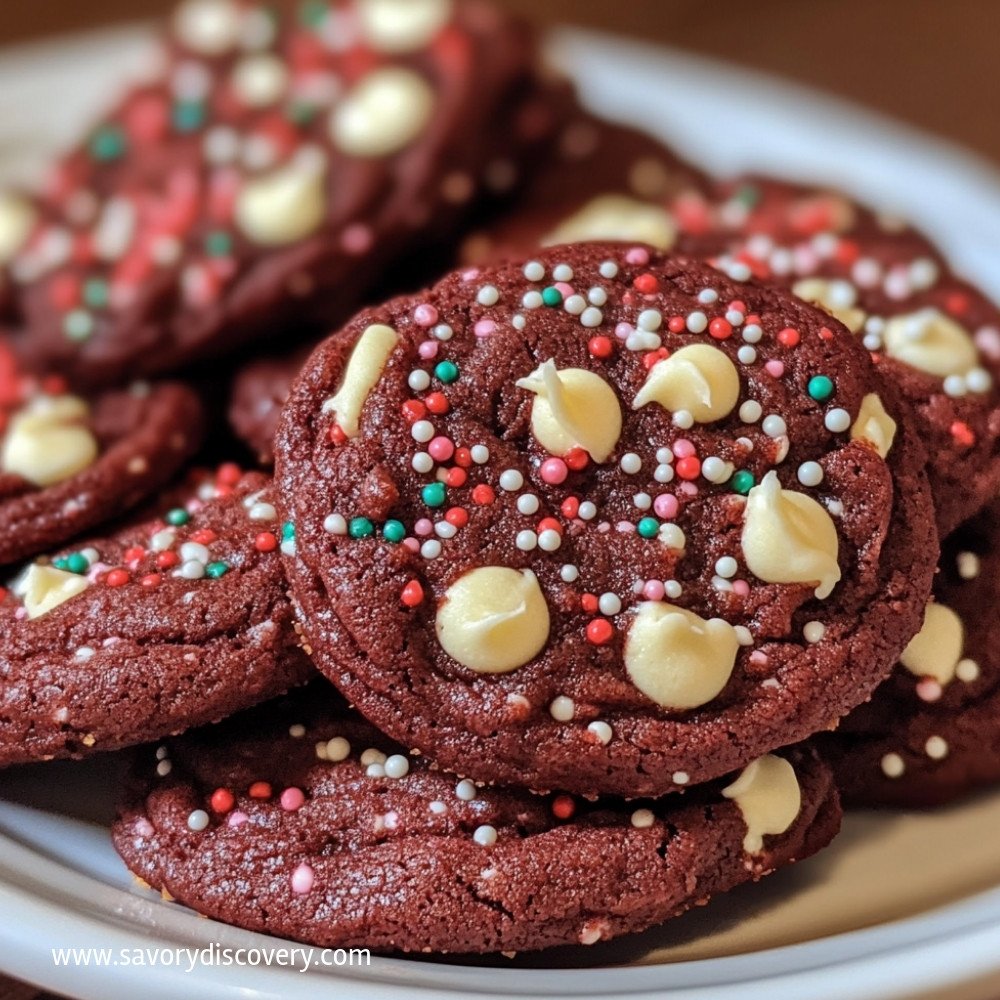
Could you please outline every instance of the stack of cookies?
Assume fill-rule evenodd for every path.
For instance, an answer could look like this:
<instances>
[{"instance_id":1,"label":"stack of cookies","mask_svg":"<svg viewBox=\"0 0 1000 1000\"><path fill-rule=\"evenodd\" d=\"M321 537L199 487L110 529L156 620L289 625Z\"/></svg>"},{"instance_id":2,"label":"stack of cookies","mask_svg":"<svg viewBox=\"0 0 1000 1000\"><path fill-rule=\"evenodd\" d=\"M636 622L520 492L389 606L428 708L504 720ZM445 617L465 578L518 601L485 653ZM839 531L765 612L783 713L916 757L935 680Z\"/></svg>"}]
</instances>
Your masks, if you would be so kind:
<instances>
[{"instance_id":1,"label":"stack of cookies","mask_svg":"<svg viewBox=\"0 0 1000 1000\"><path fill-rule=\"evenodd\" d=\"M40 192L0 198L1 562L10 567L0 610L0 765L139 747L112 838L126 864L146 885L217 920L318 945L443 953L511 952L598 941L647 928L822 849L840 828L839 790L856 805L931 805L1000 779L1000 658L992 655L992 612L1000 603L1000 527L990 503L1000 484L1000 312L919 233L836 194L757 177L717 183L650 137L583 112L567 85L543 71L530 33L478 0L349 0L270 10L242 0L186 0L176 12L156 70L53 167ZM228 395L232 436L217 404Z\"/></svg>"}]
</instances>

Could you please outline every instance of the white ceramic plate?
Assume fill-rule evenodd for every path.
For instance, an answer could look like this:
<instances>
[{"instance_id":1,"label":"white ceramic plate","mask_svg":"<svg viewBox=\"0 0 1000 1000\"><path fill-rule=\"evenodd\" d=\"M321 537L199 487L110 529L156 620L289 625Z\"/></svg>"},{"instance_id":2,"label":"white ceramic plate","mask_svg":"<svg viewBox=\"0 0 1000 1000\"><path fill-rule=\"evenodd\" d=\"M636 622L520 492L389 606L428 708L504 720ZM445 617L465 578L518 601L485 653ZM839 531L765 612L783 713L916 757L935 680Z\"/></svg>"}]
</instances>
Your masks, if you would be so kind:
<instances>
[{"instance_id":1,"label":"white ceramic plate","mask_svg":"<svg viewBox=\"0 0 1000 1000\"><path fill-rule=\"evenodd\" d=\"M122 760L109 757L80 764L61 763L0 773L0 970L65 993L95 1000L306 997L331 996L412 998L437 994L489 996L644 996L667 992L676 1000L800 1000L944 997L954 1000L989 1000L1000 995L1000 792L932 815L853 815L832 849L755 887L746 887L661 929L617 942L517 959L470 963L376 959L370 968L324 973L269 969L54 968L51 947L143 948L267 943L267 939L210 922L133 886L106 834ZM588 101L600 112L644 124L721 173L750 169L829 180L914 219L939 238L962 268L1000 298L1000 176L948 145L834 100L736 69L674 52L568 31L553 39L554 57L577 76ZM132 31L104 34L0 55L0 176L32 178L51 149L68 140L129 74L148 63L146 35Z\"/></svg>"}]
</instances>

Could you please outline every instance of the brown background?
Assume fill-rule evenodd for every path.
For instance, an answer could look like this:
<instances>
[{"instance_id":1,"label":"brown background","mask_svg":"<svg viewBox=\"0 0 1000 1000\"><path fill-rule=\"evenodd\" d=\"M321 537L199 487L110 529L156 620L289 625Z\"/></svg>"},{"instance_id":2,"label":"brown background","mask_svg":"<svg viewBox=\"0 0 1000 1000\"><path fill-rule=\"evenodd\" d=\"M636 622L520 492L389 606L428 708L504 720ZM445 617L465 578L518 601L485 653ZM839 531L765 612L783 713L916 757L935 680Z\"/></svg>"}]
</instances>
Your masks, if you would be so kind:
<instances>
[{"instance_id":1,"label":"brown background","mask_svg":"<svg viewBox=\"0 0 1000 1000\"><path fill-rule=\"evenodd\" d=\"M1000 0L500 0L539 23L572 22L670 44L778 73L842 94L966 144L1000 164ZM156 15L172 7L172 0L0 0L0 45ZM20 1000L35 992L0 979L0 999Z\"/></svg>"},{"instance_id":2,"label":"brown background","mask_svg":"<svg viewBox=\"0 0 1000 1000\"><path fill-rule=\"evenodd\" d=\"M661 41L794 77L861 101L974 147L1000 165L1000 0L500 0L539 22L568 21ZM172 0L0 0L0 43L153 15L168 9Z\"/></svg>"}]
</instances>

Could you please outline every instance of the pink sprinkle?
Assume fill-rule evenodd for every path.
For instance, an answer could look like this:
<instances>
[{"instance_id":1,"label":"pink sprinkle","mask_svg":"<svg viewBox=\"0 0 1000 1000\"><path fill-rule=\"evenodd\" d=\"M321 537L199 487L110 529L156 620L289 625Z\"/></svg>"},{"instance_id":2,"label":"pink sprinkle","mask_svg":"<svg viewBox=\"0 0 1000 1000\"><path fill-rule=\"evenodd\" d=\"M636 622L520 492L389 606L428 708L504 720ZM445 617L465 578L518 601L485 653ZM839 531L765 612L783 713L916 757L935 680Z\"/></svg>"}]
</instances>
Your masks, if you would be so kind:
<instances>
[{"instance_id":1,"label":"pink sprinkle","mask_svg":"<svg viewBox=\"0 0 1000 1000\"><path fill-rule=\"evenodd\" d=\"M231 812L227 818L227 825L232 828L235 828L243 825L249 818L245 812L237 810L238 811Z\"/></svg>"},{"instance_id":2,"label":"pink sprinkle","mask_svg":"<svg viewBox=\"0 0 1000 1000\"><path fill-rule=\"evenodd\" d=\"M630 264L643 266L649 263L649 253L645 248L639 247L634 247L627 252L626 257L626 261Z\"/></svg>"},{"instance_id":3,"label":"pink sprinkle","mask_svg":"<svg viewBox=\"0 0 1000 1000\"><path fill-rule=\"evenodd\" d=\"M605 534L609 532L611 528L611 524L606 521L598 523L597 530L600 533Z\"/></svg>"},{"instance_id":4,"label":"pink sprinkle","mask_svg":"<svg viewBox=\"0 0 1000 1000\"><path fill-rule=\"evenodd\" d=\"M432 305L424 303L417 306L414 311L414 320L420 327L428 327L432 326L438 322L439 316L438 310Z\"/></svg>"},{"instance_id":5,"label":"pink sprinkle","mask_svg":"<svg viewBox=\"0 0 1000 1000\"><path fill-rule=\"evenodd\" d=\"M625 520L617 522L616 529L619 533L627 534L635 532L636 528L635 523Z\"/></svg>"},{"instance_id":6,"label":"pink sprinkle","mask_svg":"<svg viewBox=\"0 0 1000 1000\"><path fill-rule=\"evenodd\" d=\"M665 595L665 589L664 585L661 581L653 580L649 580L644 585L643 590L643 594L646 599L652 601L659 601L663 599Z\"/></svg>"},{"instance_id":7,"label":"pink sprinkle","mask_svg":"<svg viewBox=\"0 0 1000 1000\"><path fill-rule=\"evenodd\" d=\"M929 677L924 677L916 684L916 692L919 698L926 702L933 702L939 700L943 694L943 690L939 682L934 679Z\"/></svg>"},{"instance_id":8,"label":"pink sprinkle","mask_svg":"<svg viewBox=\"0 0 1000 1000\"><path fill-rule=\"evenodd\" d=\"M430 519L422 518L417 520L414 526L415 533L419 536L425 536L430 535L433 531L433 523Z\"/></svg>"},{"instance_id":9,"label":"pink sprinkle","mask_svg":"<svg viewBox=\"0 0 1000 1000\"><path fill-rule=\"evenodd\" d=\"M310 892L314 886L315 878L313 869L307 863L302 863L296 868L291 877L291 883L292 891L297 894L306 894Z\"/></svg>"},{"instance_id":10,"label":"pink sprinkle","mask_svg":"<svg viewBox=\"0 0 1000 1000\"><path fill-rule=\"evenodd\" d=\"M410 537L406 537L401 544L409 551L413 553L419 552L420 548L420 543L416 538Z\"/></svg>"},{"instance_id":11,"label":"pink sprinkle","mask_svg":"<svg viewBox=\"0 0 1000 1000\"><path fill-rule=\"evenodd\" d=\"M142 837L148 837L153 835L155 831L154 828L147 818L140 818L135 825L135 830L136 834Z\"/></svg>"},{"instance_id":12,"label":"pink sprinkle","mask_svg":"<svg viewBox=\"0 0 1000 1000\"><path fill-rule=\"evenodd\" d=\"M479 277L481 271L477 268L464 270L461 274L462 280L466 282L472 281Z\"/></svg>"},{"instance_id":13,"label":"pink sprinkle","mask_svg":"<svg viewBox=\"0 0 1000 1000\"><path fill-rule=\"evenodd\" d=\"M432 439L429 443L427 447L428 452L435 461L440 462L444 462L450 459L454 453L455 449L453 443L448 437L443 436L439 436Z\"/></svg>"},{"instance_id":14,"label":"pink sprinkle","mask_svg":"<svg viewBox=\"0 0 1000 1000\"><path fill-rule=\"evenodd\" d=\"M374 239L371 229L366 225L358 223L348 226L341 235L341 245L347 252L358 254L364 253L372 246Z\"/></svg>"},{"instance_id":15,"label":"pink sprinkle","mask_svg":"<svg viewBox=\"0 0 1000 1000\"><path fill-rule=\"evenodd\" d=\"M544 460L540 468L540 474L543 481L551 485L557 485L563 483L566 479L568 475L568 468L565 462L560 458L555 457Z\"/></svg>"},{"instance_id":16,"label":"pink sprinkle","mask_svg":"<svg viewBox=\"0 0 1000 1000\"><path fill-rule=\"evenodd\" d=\"M758 650L751 653L749 659L752 664L756 666L766 666L769 661L768 656L764 653Z\"/></svg>"},{"instance_id":17,"label":"pink sprinkle","mask_svg":"<svg viewBox=\"0 0 1000 1000\"><path fill-rule=\"evenodd\" d=\"M671 448L676 458L683 458L695 455L696 450L694 445L689 439L679 438L674 443Z\"/></svg>"},{"instance_id":18,"label":"pink sprinkle","mask_svg":"<svg viewBox=\"0 0 1000 1000\"><path fill-rule=\"evenodd\" d=\"M496 323L488 319L481 319L474 325L474 333L476 337L483 338L490 336L496 331Z\"/></svg>"},{"instance_id":19,"label":"pink sprinkle","mask_svg":"<svg viewBox=\"0 0 1000 1000\"><path fill-rule=\"evenodd\" d=\"M437 356L439 349L439 344L437 341L429 340L421 343L418 349L419 356L424 360L430 360Z\"/></svg>"},{"instance_id":20,"label":"pink sprinkle","mask_svg":"<svg viewBox=\"0 0 1000 1000\"><path fill-rule=\"evenodd\" d=\"M695 483L686 481L679 484L678 491L689 497L693 497L698 495L699 491L698 487Z\"/></svg>"},{"instance_id":21,"label":"pink sprinkle","mask_svg":"<svg viewBox=\"0 0 1000 1000\"><path fill-rule=\"evenodd\" d=\"M658 517L666 519L671 519L675 517L679 509L679 505L676 495L669 493L664 493L657 496L654 502L654 511Z\"/></svg>"},{"instance_id":22,"label":"pink sprinkle","mask_svg":"<svg viewBox=\"0 0 1000 1000\"><path fill-rule=\"evenodd\" d=\"M749 583L745 580L739 579L732 582L732 586L733 592L740 596L744 597L749 595L750 590Z\"/></svg>"},{"instance_id":23,"label":"pink sprinkle","mask_svg":"<svg viewBox=\"0 0 1000 1000\"><path fill-rule=\"evenodd\" d=\"M632 325L624 321L617 324L615 330L615 334L617 338L624 341L635 331Z\"/></svg>"},{"instance_id":24,"label":"pink sprinkle","mask_svg":"<svg viewBox=\"0 0 1000 1000\"><path fill-rule=\"evenodd\" d=\"M280 797L280 801L281 807L287 811L295 811L302 807L305 802L305 797L303 792L297 787L289 787L284 790Z\"/></svg>"},{"instance_id":25,"label":"pink sprinkle","mask_svg":"<svg viewBox=\"0 0 1000 1000\"><path fill-rule=\"evenodd\" d=\"M764 367L768 374L775 378L780 378L783 376L785 369L784 363L782 361L775 359L767 361Z\"/></svg>"},{"instance_id":26,"label":"pink sprinkle","mask_svg":"<svg viewBox=\"0 0 1000 1000\"><path fill-rule=\"evenodd\" d=\"M566 282L555 282L557 283L553 286L563 295L564 299L574 294L574 290L573 286Z\"/></svg>"}]
</instances>

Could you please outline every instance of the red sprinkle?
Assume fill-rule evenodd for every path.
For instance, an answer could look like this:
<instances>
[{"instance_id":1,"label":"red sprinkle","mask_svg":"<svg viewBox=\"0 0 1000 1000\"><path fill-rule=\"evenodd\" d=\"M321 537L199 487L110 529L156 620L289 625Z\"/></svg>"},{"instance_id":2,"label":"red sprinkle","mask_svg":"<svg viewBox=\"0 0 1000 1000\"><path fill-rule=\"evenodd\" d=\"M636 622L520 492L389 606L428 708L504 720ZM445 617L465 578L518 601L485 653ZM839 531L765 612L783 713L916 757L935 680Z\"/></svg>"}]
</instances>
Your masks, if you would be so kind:
<instances>
[{"instance_id":1,"label":"red sprinkle","mask_svg":"<svg viewBox=\"0 0 1000 1000\"><path fill-rule=\"evenodd\" d=\"M470 449L464 447L460 447L455 450L454 459L456 465L464 469L471 467L473 463Z\"/></svg>"},{"instance_id":2,"label":"red sprinkle","mask_svg":"<svg viewBox=\"0 0 1000 1000\"><path fill-rule=\"evenodd\" d=\"M140 585L148 589L154 589L160 585L162 575L154 573L143 576L140 581Z\"/></svg>"},{"instance_id":3,"label":"red sprinkle","mask_svg":"<svg viewBox=\"0 0 1000 1000\"><path fill-rule=\"evenodd\" d=\"M129 573L125 570L120 568L109 571L104 578L106 585L110 587L118 587L122 586L128 582L130 578Z\"/></svg>"},{"instance_id":4,"label":"red sprinkle","mask_svg":"<svg viewBox=\"0 0 1000 1000\"><path fill-rule=\"evenodd\" d=\"M334 424L330 426L329 437L332 443L339 446L347 442L347 436L343 429L338 424Z\"/></svg>"},{"instance_id":5,"label":"red sprinkle","mask_svg":"<svg viewBox=\"0 0 1000 1000\"><path fill-rule=\"evenodd\" d=\"M798 345L800 341L800 334L795 328L783 328L777 335L778 340L784 347L792 348Z\"/></svg>"},{"instance_id":6,"label":"red sprinkle","mask_svg":"<svg viewBox=\"0 0 1000 1000\"><path fill-rule=\"evenodd\" d=\"M681 479L688 480L694 480L701 474L701 463L699 457L692 455L683 458L677 461L675 467L676 473Z\"/></svg>"},{"instance_id":7,"label":"red sprinkle","mask_svg":"<svg viewBox=\"0 0 1000 1000\"><path fill-rule=\"evenodd\" d=\"M966 422L960 421L954 421L950 428L950 432L956 443L964 447L970 447L975 444L976 440L975 434Z\"/></svg>"},{"instance_id":8,"label":"red sprinkle","mask_svg":"<svg viewBox=\"0 0 1000 1000\"><path fill-rule=\"evenodd\" d=\"M733 328L729 321L721 317L717 317L712 320L709 325L709 333L712 338L719 340L724 340L731 337Z\"/></svg>"},{"instance_id":9,"label":"red sprinkle","mask_svg":"<svg viewBox=\"0 0 1000 1000\"><path fill-rule=\"evenodd\" d=\"M204 528L196 531L191 535L191 541L201 544L206 545L210 544L217 539L217 534L211 529Z\"/></svg>"},{"instance_id":10,"label":"red sprinkle","mask_svg":"<svg viewBox=\"0 0 1000 1000\"><path fill-rule=\"evenodd\" d=\"M411 608L419 605L424 600L424 593L423 588L419 581L414 579L409 581L404 587L401 594L401 600L404 605Z\"/></svg>"},{"instance_id":11,"label":"red sprinkle","mask_svg":"<svg viewBox=\"0 0 1000 1000\"><path fill-rule=\"evenodd\" d=\"M216 475L217 482L224 485L235 486L242 477L242 470L238 464L230 462L219 465Z\"/></svg>"},{"instance_id":12,"label":"red sprinkle","mask_svg":"<svg viewBox=\"0 0 1000 1000\"><path fill-rule=\"evenodd\" d=\"M262 532L256 536L254 544L256 549L261 552L273 552L278 546L277 538L272 532Z\"/></svg>"},{"instance_id":13,"label":"red sprinkle","mask_svg":"<svg viewBox=\"0 0 1000 1000\"><path fill-rule=\"evenodd\" d=\"M588 613L593 613L597 611L599 606L599 601L596 595L589 593L584 593L581 598L581 607Z\"/></svg>"},{"instance_id":14,"label":"red sprinkle","mask_svg":"<svg viewBox=\"0 0 1000 1000\"><path fill-rule=\"evenodd\" d=\"M444 480L447 487L458 488L464 485L467 479L467 474L464 469L457 467L453 467L447 471Z\"/></svg>"},{"instance_id":15,"label":"red sprinkle","mask_svg":"<svg viewBox=\"0 0 1000 1000\"><path fill-rule=\"evenodd\" d=\"M460 528L465 526L468 522L469 515L466 509L461 507L452 507L445 513L445 520L454 526Z\"/></svg>"},{"instance_id":16,"label":"red sprinkle","mask_svg":"<svg viewBox=\"0 0 1000 1000\"><path fill-rule=\"evenodd\" d=\"M606 336L594 336L588 342L588 350L591 355L596 358L603 359L610 357L613 352L613 344L610 338Z\"/></svg>"},{"instance_id":17,"label":"red sprinkle","mask_svg":"<svg viewBox=\"0 0 1000 1000\"><path fill-rule=\"evenodd\" d=\"M633 282L633 286L641 293L645 295L651 295L656 293L659 289L659 280L651 273L647 272L637 276Z\"/></svg>"},{"instance_id":18,"label":"red sprinkle","mask_svg":"<svg viewBox=\"0 0 1000 1000\"><path fill-rule=\"evenodd\" d=\"M450 405L446 396L441 391L436 391L425 397L424 403L427 409L432 413L436 415L442 415L448 413L450 409Z\"/></svg>"},{"instance_id":19,"label":"red sprinkle","mask_svg":"<svg viewBox=\"0 0 1000 1000\"><path fill-rule=\"evenodd\" d=\"M570 795L564 794L560 794L553 799L551 807L553 815L558 819L563 820L567 820L573 816L576 808L574 799Z\"/></svg>"},{"instance_id":20,"label":"red sprinkle","mask_svg":"<svg viewBox=\"0 0 1000 1000\"><path fill-rule=\"evenodd\" d=\"M671 332L678 333L683 332L686 328L686 319L681 316L675 316L670 318L667 324L668 328Z\"/></svg>"},{"instance_id":21,"label":"red sprinkle","mask_svg":"<svg viewBox=\"0 0 1000 1000\"><path fill-rule=\"evenodd\" d=\"M601 618L595 618L588 623L586 630L586 636L588 641L596 645L602 645L608 643L612 638L614 634L614 629L611 623L607 619Z\"/></svg>"},{"instance_id":22,"label":"red sprinkle","mask_svg":"<svg viewBox=\"0 0 1000 1000\"><path fill-rule=\"evenodd\" d=\"M568 467L574 471L579 471L585 468L589 462L589 456L584 449L577 447L570 450L564 458Z\"/></svg>"},{"instance_id":23,"label":"red sprinkle","mask_svg":"<svg viewBox=\"0 0 1000 1000\"><path fill-rule=\"evenodd\" d=\"M404 418L411 424L416 422L425 418L427 413L427 408L424 403L419 400L411 399L404 402L401 408Z\"/></svg>"},{"instance_id":24,"label":"red sprinkle","mask_svg":"<svg viewBox=\"0 0 1000 1000\"><path fill-rule=\"evenodd\" d=\"M177 565L179 558L176 553L169 551L163 551L158 554L156 558L156 565L162 569L168 569Z\"/></svg>"},{"instance_id":25,"label":"red sprinkle","mask_svg":"<svg viewBox=\"0 0 1000 1000\"><path fill-rule=\"evenodd\" d=\"M537 533L540 534L546 530L553 530L562 535L563 528L560 522L554 518L550 517L546 517L541 520L537 527Z\"/></svg>"},{"instance_id":26,"label":"red sprinkle","mask_svg":"<svg viewBox=\"0 0 1000 1000\"><path fill-rule=\"evenodd\" d=\"M824 326L819 331L818 335L821 340L828 341L832 340L834 337L833 333L828 327Z\"/></svg>"},{"instance_id":27,"label":"red sprinkle","mask_svg":"<svg viewBox=\"0 0 1000 1000\"><path fill-rule=\"evenodd\" d=\"M268 782L262 781L258 781L251 784L248 791L249 796L254 799L265 800L272 798L272 787Z\"/></svg>"},{"instance_id":28,"label":"red sprinkle","mask_svg":"<svg viewBox=\"0 0 1000 1000\"><path fill-rule=\"evenodd\" d=\"M210 804L213 811L220 814L228 813L232 809L235 804L235 799L232 793L228 789L222 788L218 788L213 793L210 799Z\"/></svg>"},{"instance_id":29,"label":"red sprinkle","mask_svg":"<svg viewBox=\"0 0 1000 1000\"><path fill-rule=\"evenodd\" d=\"M644 367L648 370L661 360L669 357L669 352L665 347L661 347L656 350L644 353L642 360Z\"/></svg>"},{"instance_id":30,"label":"red sprinkle","mask_svg":"<svg viewBox=\"0 0 1000 1000\"><path fill-rule=\"evenodd\" d=\"M479 505L491 505L495 499L495 492L491 487L485 484L480 484L475 487L472 492L472 498L475 503Z\"/></svg>"},{"instance_id":31,"label":"red sprinkle","mask_svg":"<svg viewBox=\"0 0 1000 1000\"><path fill-rule=\"evenodd\" d=\"M131 546L123 553L123 561L127 563L132 563L140 561L145 555L145 549L140 546Z\"/></svg>"}]
</instances>

